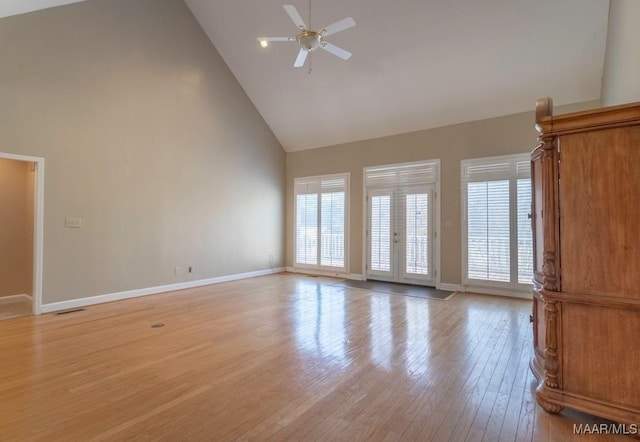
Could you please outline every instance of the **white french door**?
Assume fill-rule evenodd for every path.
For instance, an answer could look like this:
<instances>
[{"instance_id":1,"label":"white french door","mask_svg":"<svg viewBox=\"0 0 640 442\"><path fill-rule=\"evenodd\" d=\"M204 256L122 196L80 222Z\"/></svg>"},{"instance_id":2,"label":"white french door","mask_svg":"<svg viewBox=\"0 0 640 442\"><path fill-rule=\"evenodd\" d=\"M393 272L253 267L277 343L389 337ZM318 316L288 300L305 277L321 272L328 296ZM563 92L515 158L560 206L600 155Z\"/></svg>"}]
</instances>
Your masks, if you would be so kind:
<instances>
[{"instance_id":1,"label":"white french door","mask_svg":"<svg viewBox=\"0 0 640 442\"><path fill-rule=\"evenodd\" d=\"M367 265L367 279L428 285L435 285L435 273L433 256L434 232L434 185L420 185L416 186L397 187L390 189L368 189Z\"/></svg>"}]
</instances>

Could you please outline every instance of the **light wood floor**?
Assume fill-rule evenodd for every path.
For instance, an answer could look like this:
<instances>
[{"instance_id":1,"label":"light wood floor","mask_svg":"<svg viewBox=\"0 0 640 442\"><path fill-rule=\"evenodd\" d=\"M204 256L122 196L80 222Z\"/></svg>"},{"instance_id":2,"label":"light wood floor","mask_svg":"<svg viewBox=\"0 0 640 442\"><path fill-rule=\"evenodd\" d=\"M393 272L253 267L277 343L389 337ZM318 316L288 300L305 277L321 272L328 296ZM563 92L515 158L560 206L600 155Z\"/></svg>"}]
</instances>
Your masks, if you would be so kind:
<instances>
[{"instance_id":1,"label":"light wood floor","mask_svg":"<svg viewBox=\"0 0 640 442\"><path fill-rule=\"evenodd\" d=\"M533 378L528 367L531 350L530 302L520 300L458 293L448 301L431 300L332 286L333 280L285 274L234 282L90 307L84 312L12 319L0 322L0 440L255 440L417 440L424 441L503 440L582 440L572 434L572 422L594 422L593 418L573 412L560 417L548 415L536 406L532 395ZM609 440L598 436L588 436L588 441ZM165 323L163 328L151 328L154 323Z\"/></svg>"}]
</instances>

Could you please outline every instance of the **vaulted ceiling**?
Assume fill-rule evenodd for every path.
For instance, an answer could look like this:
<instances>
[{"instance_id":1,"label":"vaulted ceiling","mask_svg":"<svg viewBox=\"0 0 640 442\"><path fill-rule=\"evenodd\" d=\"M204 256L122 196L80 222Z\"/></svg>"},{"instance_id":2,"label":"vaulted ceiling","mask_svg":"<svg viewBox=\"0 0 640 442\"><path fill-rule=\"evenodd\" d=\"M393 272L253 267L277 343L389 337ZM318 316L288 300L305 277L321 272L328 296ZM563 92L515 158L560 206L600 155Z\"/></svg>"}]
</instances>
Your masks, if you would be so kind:
<instances>
[{"instance_id":1,"label":"vaulted ceiling","mask_svg":"<svg viewBox=\"0 0 640 442\"><path fill-rule=\"evenodd\" d=\"M184 0L248 95L287 151L293 151L366 139L531 110L537 98L551 95L557 105L599 99L603 64L609 1L602 0L312 0L312 28L319 28L348 16L356 20L358 26L327 38L333 43L353 53L351 60L343 61L323 51L314 51L311 74L308 65L298 69L292 67L299 47L293 42L274 43L262 50L255 38L265 36L294 36L297 30L282 7L283 0ZM74 2L67 0L0 0L0 16ZM308 22L309 0L285 0L297 8L304 19Z\"/></svg>"}]
</instances>

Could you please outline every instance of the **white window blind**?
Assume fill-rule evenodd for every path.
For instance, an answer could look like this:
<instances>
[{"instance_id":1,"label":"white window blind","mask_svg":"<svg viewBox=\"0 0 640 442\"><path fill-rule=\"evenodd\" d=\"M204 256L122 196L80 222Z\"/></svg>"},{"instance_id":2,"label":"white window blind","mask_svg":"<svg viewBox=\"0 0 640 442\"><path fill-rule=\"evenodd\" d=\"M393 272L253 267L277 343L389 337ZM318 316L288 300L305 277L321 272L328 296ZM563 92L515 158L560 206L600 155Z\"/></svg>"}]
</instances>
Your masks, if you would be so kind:
<instances>
[{"instance_id":1,"label":"white window blind","mask_svg":"<svg viewBox=\"0 0 640 442\"><path fill-rule=\"evenodd\" d=\"M383 271L387 272L391 270L391 197L388 195L375 195L371 197L371 230L370 234L371 248L370 255L371 253L371 269L375 271Z\"/></svg>"},{"instance_id":2,"label":"white window blind","mask_svg":"<svg viewBox=\"0 0 640 442\"><path fill-rule=\"evenodd\" d=\"M405 259L406 267L405 272L409 274L429 275L428 243L429 239L429 229L428 220L429 204L428 193L405 195L405 206L406 210L405 221L405 240L406 244Z\"/></svg>"},{"instance_id":3,"label":"white window blind","mask_svg":"<svg viewBox=\"0 0 640 442\"><path fill-rule=\"evenodd\" d=\"M296 262L306 264L317 264L317 229L318 207L318 201L317 194L300 194L296 196L296 210L297 214L296 221Z\"/></svg>"},{"instance_id":4,"label":"white window blind","mask_svg":"<svg viewBox=\"0 0 640 442\"><path fill-rule=\"evenodd\" d=\"M326 267L346 269L346 206L348 199L348 174L343 174L319 177L295 178L294 185L296 210L295 211L295 265Z\"/></svg>"},{"instance_id":5,"label":"white window blind","mask_svg":"<svg viewBox=\"0 0 640 442\"><path fill-rule=\"evenodd\" d=\"M437 178L437 162L423 162L421 163L383 166L379 167L371 167L365 169L365 184L367 188L384 187L393 187L401 185L422 184L431 184L436 182Z\"/></svg>"},{"instance_id":6,"label":"white window blind","mask_svg":"<svg viewBox=\"0 0 640 442\"><path fill-rule=\"evenodd\" d=\"M501 181L477 182L467 183L467 240L468 278L475 279L510 282L510 214L509 181L499 180Z\"/></svg>"},{"instance_id":7,"label":"white window blind","mask_svg":"<svg viewBox=\"0 0 640 442\"><path fill-rule=\"evenodd\" d=\"M532 236L530 219L531 201L530 161L528 154L464 160L461 165L461 171L463 195L463 248L465 252L464 273L465 285L476 285L520 288L524 284L531 284L532 276Z\"/></svg>"},{"instance_id":8,"label":"white window blind","mask_svg":"<svg viewBox=\"0 0 640 442\"><path fill-rule=\"evenodd\" d=\"M532 202L532 187L530 178L518 178L517 183L517 231L518 271L518 283L531 284L533 279L533 248L532 227L530 217Z\"/></svg>"}]
</instances>

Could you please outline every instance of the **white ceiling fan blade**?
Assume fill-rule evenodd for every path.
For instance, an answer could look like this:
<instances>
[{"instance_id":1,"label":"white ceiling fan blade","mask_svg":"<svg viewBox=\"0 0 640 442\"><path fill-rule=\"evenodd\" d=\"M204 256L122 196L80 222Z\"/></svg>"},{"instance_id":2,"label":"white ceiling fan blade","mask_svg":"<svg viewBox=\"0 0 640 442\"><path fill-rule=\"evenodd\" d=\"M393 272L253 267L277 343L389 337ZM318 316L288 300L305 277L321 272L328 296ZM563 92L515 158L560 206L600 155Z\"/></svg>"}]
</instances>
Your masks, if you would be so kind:
<instances>
[{"instance_id":1,"label":"white ceiling fan blade","mask_svg":"<svg viewBox=\"0 0 640 442\"><path fill-rule=\"evenodd\" d=\"M306 26L303 20L295 7L296 6L285 4L283 7L294 23L298 28L302 29L306 29Z\"/></svg>"},{"instance_id":2,"label":"white ceiling fan blade","mask_svg":"<svg viewBox=\"0 0 640 442\"><path fill-rule=\"evenodd\" d=\"M330 43L326 43L326 45L322 46L322 49L334 55L335 55L344 60L348 60L352 55L351 53L345 50Z\"/></svg>"},{"instance_id":3,"label":"white ceiling fan blade","mask_svg":"<svg viewBox=\"0 0 640 442\"><path fill-rule=\"evenodd\" d=\"M291 41L295 41L295 37L261 37L256 39L260 42L264 41L269 42Z\"/></svg>"},{"instance_id":4,"label":"white ceiling fan blade","mask_svg":"<svg viewBox=\"0 0 640 442\"><path fill-rule=\"evenodd\" d=\"M296 68L304 66L308 53L308 51L302 48L301 48L299 52L295 62L294 65Z\"/></svg>"},{"instance_id":5,"label":"white ceiling fan blade","mask_svg":"<svg viewBox=\"0 0 640 442\"><path fill-rule=\"evenodd\" d=\"M326 36L334 34L350 28L355 26L356 24L355 20L351 16L323 28L323 34Z\"/></svg>"}]
</instances>

